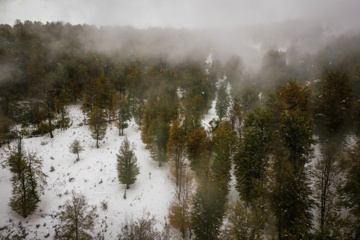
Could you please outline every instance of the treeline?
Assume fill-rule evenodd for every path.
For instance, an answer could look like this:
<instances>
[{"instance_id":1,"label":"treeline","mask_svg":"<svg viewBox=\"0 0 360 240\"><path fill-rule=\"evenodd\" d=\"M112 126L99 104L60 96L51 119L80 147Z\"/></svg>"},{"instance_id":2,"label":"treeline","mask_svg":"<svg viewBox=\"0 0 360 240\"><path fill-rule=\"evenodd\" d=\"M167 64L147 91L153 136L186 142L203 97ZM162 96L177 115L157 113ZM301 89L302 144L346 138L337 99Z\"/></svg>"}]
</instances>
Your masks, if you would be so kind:
<instances>
[{"instance_id":1,"label":"treeline","mask_svg":"<svg viewBox=\"0 0 360 240\"><path fill-rule=\"evenodd\" d=\"M159 165L168 163L176 184L176 190L169 211L169 219L172 226L181 231L183 237L195 235L197 239L358 239L360 235L359 196L360 141L356 139L360 133L360 85L359 78L360 64L359 35L339 38L315 54L303 54L295 46L285 51L271 50L265 54L260 69L256 72L248 71L239 56L232 56L224 64L215 58L206 64L204 56L192 57L176 62L172 61L166 56L150 56L151 49L134 48L131 41L112 51L102 51L91 49L93 36L101 37L104 31L122 37L118 29L56 23L18 22L14 26L0 25L0 63L2 70L0 93L0 116L1 122L0 143L28 136L48 133L52 138L54 128L66 129L71 123L67 115L67 105L80 101L85 118L84 123L89 125L97 146L106 133L107 123L116 121L119 128L119 135L123 135L129 119L133 117L141 129L142 139ZM215 98L217 118L212 120L209 129L205 129L202 123L203 115L208 112ZM241 199L235 203L227 202L232 175L236 178L236 188Z\"/></svg>"}]
</instances>

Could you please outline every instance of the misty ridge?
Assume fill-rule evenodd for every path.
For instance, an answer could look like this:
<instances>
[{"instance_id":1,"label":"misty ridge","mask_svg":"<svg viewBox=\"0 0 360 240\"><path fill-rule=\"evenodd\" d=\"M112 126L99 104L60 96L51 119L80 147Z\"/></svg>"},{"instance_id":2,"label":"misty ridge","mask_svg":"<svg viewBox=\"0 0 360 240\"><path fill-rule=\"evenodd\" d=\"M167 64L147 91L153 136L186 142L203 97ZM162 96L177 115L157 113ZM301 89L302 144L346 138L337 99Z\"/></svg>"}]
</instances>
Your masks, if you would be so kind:
<instances>
[{"instance_id":1,"label":"misty ridge","mask_svg":"<svg viewBox=\"0 0 360 240\"><path fill-rule=\"evenodd\" d=\"M283 22L275 23L252 25L244 27L185 29L152 27L145 29L138 29L131 26L114 26L72 25L68 23L58 22L45 23L25 21L16 23L13 28L8 25L1 25L1 48L4 49L15 44L12 34L18 35L21 27L26 29L28 37L35 39L46 48L49 62L62 52L66 52L69 47L76 47L78 51L82 50L105 54L111 56L117 55L123 58L136 58L136 55L146 59L162 59L176 64L187 60L202 61L211 53L215 59L220 60L223 65L233 55L239 55L247 69L254 71L259 70L263 58L268 51L274 50L286 53L286 61L303 61L307 58L312 58L327 51L329 63L334 59L338 59L343 54L357 50L356 46L359 35L359 30L333 25L319 25L301 20L288 20ZM14 71L15 67L7 61L1 64L1 78L6 79L9 71ZM72 42L76 46L69 46Z\"/></svg>"}]
</instances>

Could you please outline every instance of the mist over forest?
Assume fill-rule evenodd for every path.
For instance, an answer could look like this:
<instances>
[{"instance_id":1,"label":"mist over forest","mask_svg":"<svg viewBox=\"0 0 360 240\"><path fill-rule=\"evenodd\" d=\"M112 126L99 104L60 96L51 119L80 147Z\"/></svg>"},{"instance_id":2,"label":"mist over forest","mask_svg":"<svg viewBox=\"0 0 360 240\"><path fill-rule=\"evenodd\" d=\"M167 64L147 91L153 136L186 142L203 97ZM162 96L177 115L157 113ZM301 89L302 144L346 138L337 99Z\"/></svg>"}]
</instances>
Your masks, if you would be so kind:
<instances>
[{"instance_id":1,"label":"mist over forest","mask_svg":"<svg viewBox=\"0 0 360 240\"><path fill-rule=\"evenodd\" d=\"M0 200L1 206L0 239L131 239L207 239L360 239L360 26L354 13L357 1L351 1L341 8L336 1L330 1L328 11L319 16L315 10L310 10L307 16L290 18L282 11L267 22L258 15L253 18L242 9L244 24L234 14L215 15L220 24L215 24L210 15L182 16L189 9L176 1L169 11L149 18L149 24L143 19L129 18L129 24L117 24L110 16L101 23L95 23L93 15L86 25L59 21L16 20L13 24L0 23L0 131L1 177L0 188L8 191ZM168 18L171 12L175 18L184 17L184 26L175 19L168 25L156 24L159 17ZM164 204L139 217L140 203L146 206L154 202ZM6 23L12 15L2 9L15 9L10 0L0 5ZM214 10L220 5L212 0L204 10ZM294 16L307 11L307 7L294 8ZM78 219L85 219L82 225L71 228ZM127 214L135 213L136 219L129 220ZM194 12L204 6L197 1ZM44 2L39 0L37 8L42 10ZM316 2L315 6L318 11L323 5ZM66 7L58 10L64 17ZM45 5L50 9L57 9L56 5ZM150 5L148 14L156 12ZM274 11L279 8L264 4ZM180 7L178 16L174 6ZM84 211L76 212L77 205ZM71 153L77 155L74 163ZM154 190L151 181L157 181Z\"/></svg>"}]
</instances>

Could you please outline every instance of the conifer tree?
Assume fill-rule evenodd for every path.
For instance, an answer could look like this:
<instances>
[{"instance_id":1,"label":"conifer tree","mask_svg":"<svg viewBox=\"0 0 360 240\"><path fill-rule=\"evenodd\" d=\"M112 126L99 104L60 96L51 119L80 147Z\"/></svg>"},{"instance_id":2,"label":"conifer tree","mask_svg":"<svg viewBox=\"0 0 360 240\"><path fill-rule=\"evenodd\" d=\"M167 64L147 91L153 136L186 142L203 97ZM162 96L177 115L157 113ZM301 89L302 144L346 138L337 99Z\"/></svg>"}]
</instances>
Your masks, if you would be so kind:
<instances>
[{"instance_id":1,"label":"conifer tree","mask_svg":"<svg viewBox=\"0 0 360 240\"><path fill-rule=\"evenodd\" d=\"M200 127L195 129L188 135L187 140L187 155L191 165L191 169L197 173L198 174L205 169L206 163L205 159L209 156L210 142L205 129L202 127Z\"/></svg>"},{"instance_id":2,"label":"conifer tree","mask_svg":"<svg viewBox=\"0 0 360 240\"><path fill-rule=\"evenodd\" d=\"M53 120L55 116L54 111L55 113L55 92L54 90L50 88L51 89L46 89L44 94L42 96L42 104L45 110L45 117L47 120L47 129L49 133L51 138L53 138L53 131L55 128L52 121Z\"/></svg>"},{"instance_id":3,"label":"conifer tree","mask_svg":"<svg viewBox=\"0 0 360 240\"><path fill-rule=\"evenodd\" d=\"M230 174L231 166L231 162L234 151L238 141L236 133L231 129L231 123L226 121L222 123L216 130L214 134L213 141L214 150L215 156L211 166L213 174L213 179L219 187L219 189L223 189L225 196L228 193L230 186L229 184L231 179L231 172Z\"/></svg>"},{"instance_id":4,"label":"conifer tree","mask_svg":"<svg viewBox=\"0 0 360 240\"><path fill-rule=\"evenodd\" d=\"M356 143L353 147L348 148L342 160L343 162L343 168L345 176L345 182L341 188L340 192L343 197L342 202L343 206L347 208L355 219L356 232L353 232L355 239L358 239L360 236L360 200L359 202L360 196L360 140L356 138Z\"/></svg>"},{"instance_id":5,"label":"conifer tree","mask_svg":"<svg viewBox=\"0 0 360 240\"><path fill-rule=\"evenodd\" d=\"M36 210L40 201L40 196L43 192L44 188L44 185L46 185L46 179L47 175L42 172L42 160L37 157L35 153L25 153L21 148L21 142L19 141L18 149L12 149L5 165L8 166L12 174L11 180L13 185L12 196L10 200L10 206L15 212L19 214L25 218Z\"/></svg>"},{"instance_id":6,"label":"conifer tree","mask_svg":"<svg viewBox=\"0 0 360 240\"><path fill-rule=\"evenodd\" d=\"M318 96L316 100L315 114L316 126L320 135L321 142L323 137L327 138L330 136L336 136L342 138L342 136L349 128L349 122L353 99L352 87L349 78L346 73L338 72L329 72L319 90Z\"/></svg>"},{"instance_id":7,"label":"conifer tree","mask_svg":"<svg viewBox=\"0 0 360 240\"><path fill-rule=\"evenodd\" d=\"M124 94L119 93L115 95L116 99L116 103L117 115L117 124L119 131L119 136L123 136L124 132L124 128L127 128L128 126L129 125L125 122L129 120L130 120L131 116L128 102Z\"/></svg>"},{"instance_id":8,"label":"conifer tree","mask_svg":"<svg viewBox=\"0 0 360 240\"><path fill-rule=\"evenodd\" d=\"M309 111L309 98L311 93L306 86L302 87L294 81L290 81L287 85L279 88L280 90L277 92L275 105L280 111L276 111L278 124L276 139L278 140L274 143L274 159L272 162L273 175L271 195L274 213L276 217L279 239L289 236L296 239L307 238L312 226L312 220L313 216L311 210L313 206L313 201L311 197L311 192L309 178L309 172L306 166L312 156L313 151L312 146L313 142L312 121Z\"/></svg>"},{"instance_id":9,"label":"conifer tree","mask_svg":"<svg viewBox=\"0 0 360 240\"><path fill-rule=\"evenodd\" d=\"M14 124L8 117L1 115L0 116L0 146L7 141L9 141L11 136L11 129Z\"/></svg>"},{"instance_id":10,"label":"conifer tree","mask_svg":"<svg viewBox=\"0 0 360 240\"><path fill-rule=\"evenodd\" d=\"M89 120L90 128L92 131L92 136L96 141L96 147L99 148L99 144L98 142L104 138L106 131L107 126L106 117L104 111L98 107L95 107L92 112Z\"/></svg>"},{"instance_id":11,"label":"conifer tree","mask_svg":"<svg viewBox=\"0 0 360 240\"><path fill-rule=\"evenodd\" d=\"M220 119L220 120L225 116L227 115L227 111L229 106L229 97L227 91L227 82L223 81L225 82L222 82L218 90L217 95L217 100L215 108L217 114Z\"/></svg>"},{"instance_id":12,"label":"conifer tree","mask_svg":"<svg viewBox=\"0 0 360 240\"><path fill-rule=\"evenodd\" d=\"M58 96L55 101L55 108L58 113L60 113L60 115L57 120L57 124L62 130L66 130L69 127L70 123L70 118L68 117L68 113L66 107L70 102L70 98L69 93L67 90L63 89Z\"/></svg>"},{"instance_id":13,"label":"conifer tree","mask_svg":"<svg viewBox=\"0 0 360 240\"><path fill-rule=\"evenodd\" d=\"M273 120L272 113L267 109L264 110L260 109L255 109L254 112L250 112L245 120L242 137L240 142L238 151L234 157L235 167L235 174L237 181L236 187L244 201L248 203L264 194L264 190L268 165L272 135L272 124Z\"/></svg>"},{"instance_id":14,"label":"conifer tree","mask_svg":"<svg viewBox=\"0 0 360 240\"><path fill-rule=\"evenodd\" d=\"M139 168L137 163L137 159L134 152L135 148L134 144L130 144L129 140L125 137L121 145L119 150L119 154L117 154L117 164L118 178L120 183L125 184L126 184L126 189L130 189L130 184L134 184L136 180L137 175L140 173Z\"/></svg>"},{"instance_id":15,"label":"conifer tree","mask_svg":"<svg viewBox=\"0 0 360 240\"><path fill-rule=\"evenodd\" d=\"M180 125L179 121L175 120L172 124L170 131L170 135L169 140L167 144L167 156L171 171L176 180L176 186L180 187L180 191L181 193L181 184L183 173L185 162L184 164L185 150L185 146L186 148L185 141L185 137L182 126Z\"/></svg>"},{"instance_id":16,"label":"conifer tree","mask_svg":"<svg viewBox=\"0 0 360 240\"><path fill-rule=\"evenodd\" d=\"M77 154L77 157L76 162L80 160L79 153L83 151L84 149L81 144L79 140L75 139L71 144L69 147L71 153L76 154Z\"/></svg>"},{"instance_id":17,"label":"conifer tree","mask_svg":"<svg viewBox=\"0 0 360 240\"><path fill-rule=\"evenodd\" d=\"M228 113L229 120L231 123L232 130L237 132L237 133L240 139L241 138L243 122L244 117L245 113L245 109L242 107L237 98L236 98L231 101L230 106L229 115Z\"/></svg>"},{"instance_id":18,"label":"conifer tree","mask_svg":"<svg viewBox=\"0 0 360 240\"><path fill-rule=\"evenodd\" d=\"M93 231L97 215L96 214L96 206L89 206L86 200L84 195L75 193L76 192L72 191L71 200L66 201L63 211L59 212L61 222L59 227L56 231L55 239L72 239L76 240L89 239L94 239Z\"/></svg>"},{"instance_id":19,"label":"conifer tree","mask_svg":"<svg viewBox=\"0 0 360 240\"><path fill-rule=\"evenodd\" d=\"M209 240L218 239L218 237L222 223L223 217L225 210L226 197L221 189L219 189L218 185L209 179L208 175L200 184L197 189L193 202L193 208L192 215L191 226L195 233L196 239L203 240Z\"/></svg>"}]
</instances>

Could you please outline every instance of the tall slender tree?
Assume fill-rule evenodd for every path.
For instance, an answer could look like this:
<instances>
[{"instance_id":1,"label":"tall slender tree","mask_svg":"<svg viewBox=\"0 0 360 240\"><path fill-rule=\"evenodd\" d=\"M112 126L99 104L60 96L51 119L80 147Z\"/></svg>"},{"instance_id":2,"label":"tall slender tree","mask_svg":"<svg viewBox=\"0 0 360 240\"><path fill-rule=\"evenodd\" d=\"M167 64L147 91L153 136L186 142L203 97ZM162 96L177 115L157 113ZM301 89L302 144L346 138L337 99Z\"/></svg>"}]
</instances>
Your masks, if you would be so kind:
<instances>
[{"instance_id":1,"label":"tall slender tree","mask_svg":"<svg viewBox=\"0 0 360 240\"><path fill-rule=\"evenodd\" d=\"M174 176L176 180L176 185L179 189L180 186L180 193L181 191L181 184L183 173L182 173L185 167L185 152L186 148L185 135L182 127L179 121L175 120L172 124L170 131L170 135L169 140L167 144L167 156L171 171Z\"/></svg>"},{"instance_id":2,"label":"tall slender tree","mask_svg":"<svg viewBox=\"0 0 360 240\"><path fill-rule=\"evenodd\" d=\"M102 140L104 137L106 133L107 124L106 120L106 116L104 110L98 107L95 107L92 112L89 120L90 128L92 131L92 136L96 141L96 147L99 148L99 140Z\"/></svg>"},{"instance_id":3,"label":"tall slender tree","mask_svg":"<svg viewBox=\"0 0 360 240\"><path fill-rule=\"evenodd\" d=\"M216 107L215 105L216 112L220 119L221 119L227 115L227 113L229 106L229 96L227 92L227 81L226 83L225 81L221 83L217 92L217 98Z\"/></svg>"},{"instance_id":4,"label":"tall slender tree","mask_svg":"<svg viewBox=\"0 0 360 240\"><path fill-rule=\"evenodd\" d=\"M116 101L115 105L116 103L117 114L116 112L117 118L117 124L119 131L119 136L123 136L124 132L124 129L129 126L128 125L126 122L131 118L129 106L128 101L125 95L121 93L118 93L115 95Z\"/></svg>"},{"instance_id":5,"label":"tall slender tree","mask_svg":"<svg viewBox=\"0 0 360 240\"><path fill-rule=\"evenodd\" d=\"M248 203L264 194L266 183L266 172L268 168L269 158L271 152L272 136L273 133L272 126L274 120L272 114L269 109L255 109L254 112L250 112L247 116L244 124L243 131L238 150L234 157L235 167L235 175L237 180L237 184L236 186L243 200Z\"/></svg>"},{"instance_id":6,"label":"tall slender tree","mask_svg":"<svg viewBox=\"0 0 360 240\"><path fill-rule=\"evenodd\" d=\"M181 177L182 181L179 183L183 186L176 188L175 195L169 209L169 219L170 223L174 228L179 229L182 234L182 237L185 238L187 229L188 230L190 239L192 234L191 227L191 209L194 192L195 184L192 173L186 169L181 172L182 176Z\"/></svg>"},{"instance_id":7,"label":"tall slender tree","mask_svg":"<svg viewBox=\"0 0 360 240\"><path fill-rule=\"evenodd\" d=\"M43 193L47 175L42 172L42 160L37 157L35 153L26 153L22 150L21 145L21 141L19 141L18 149L12 149L8 158L4 165L9 167L10 171L12 172L12 176L11 180L13 185L12 196L10 200L10 207L16 212L25 218L36 210L40 201L40 195Z\"/></svg>"}]
</instances>

